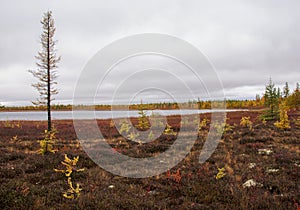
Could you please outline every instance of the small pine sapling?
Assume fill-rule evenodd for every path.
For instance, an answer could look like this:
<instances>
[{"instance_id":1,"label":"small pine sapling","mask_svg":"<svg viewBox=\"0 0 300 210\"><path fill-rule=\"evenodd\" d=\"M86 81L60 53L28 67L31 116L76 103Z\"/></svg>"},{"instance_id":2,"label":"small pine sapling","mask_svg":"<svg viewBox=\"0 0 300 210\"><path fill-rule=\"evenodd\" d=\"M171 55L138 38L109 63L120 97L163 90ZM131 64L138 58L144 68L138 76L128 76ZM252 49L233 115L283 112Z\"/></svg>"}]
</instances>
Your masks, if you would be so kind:
<instances>
[{"instance_id":1,"label":"small pine sapling","mask_svg":"<svg viewBox=\"0 0 300 210\"><path fill-rule=\"evenodd\" d=\"M125 121L123 121L121 125L120 132L121 133L126 132L124 133L128 134L131 128L130 124Z\"/></svg>"},{"instance_id":2,"label":"small pine sapling","mask_svg":"<svg viewBox=\"0 0 300 210\"><path fill-rule=\"evenodd\" d=\"M14 128L14 123L8 120L7 119L4 123L4 127L7 128Z\"/></svg>"},{"instance_id":3,"label":"small pine sapling","mask_svg":"<svg viewBox=\"0 0 300 210\"><path fill-rule=\"evenodd\" d=\"M84 169L77 169L76 166L79 159L79 156L73 158L73 160L69 158L68 157L66 153L64 157L65 158L64 161L61 162L61 164L65 166L65 169L60 170L58 169L54 169L55 172L59 172L64 173L66 177L70 177L73 172L73 171L80 172L84 171Z\"/></svg>"},{"instance_id":4,"label":"small pine sapling","mask_svg":"<svg viewBox=\"0 0 300 210\"><path fill-rule=\"evenodd\" d=\"M209 122L209 120L205 118L200 122L199 126L199 130L200 130L206 127Z\"/></svg>"},{"instance_id":5,"label":"small pine sapling","mask_svg":"<svg viewBox=\"0 0 300 210\"><path fill-rule=\"evenodd\" d=\"M11 140L11 141L16 142L19 140L18 137L18 135L16 135L12 137Z\"/></svg>"},{"instance_id":6,"label":"small pine sapling","mask_svg":"<svg viewBox=\"0 0 300 210\"><path fill-rule=\"evenodd\" d=\"M76 187L76 188L73 187L73 183L72 182L71 177L68 177L68 181L67 179L69 187L69 188L63 195L63 197L70 199L74 199L80 196L80 192L82 191L82 187L81 189L80 186L77 182Z\"/></svg>"},{"instance_id":7,"label":"small pine sapling","mask_svg":"<svg viewBox=\"0 0 300 210\"><path fill-rule=\"evenodd\" d=\"M149 122L147 118L147 116L144 110L142 109L138 112L139 116L138 119L138 123L137 127L142 130L146 130L150 128L150 126Z\"/></svg>"},{"instance_id":8,"label":"small pine sapling","mask_svg":"<svg viewBox=\"0 0 300 210\"><path fill-rule=\"evenodd\" d=\"M15 124L16 127L18 128L22 128L22 125L20 121L17 121Z\"/></svg>"},{"instance_id":9,"label":"small pine sapling","mask_svg":"<svg viewBox=\"0 0 300 210\"><path fill-rule=\"evenodd\" d=\"M53 144L55 143L57 130L53 127L50 131L46 130L44 135L45 135L44 139L40 140L39 139L40 147L39 153L45 155L43 154L54 153L57 151L53 149Z\"/></svg>"},{"instance_id":10,"label":"small pine sapling","mask_svg":"<svg viewBox=\"0 0 300 210\"><path fill-rule=\"evenodd\" d=\"M290 128L290 127L287 111L288 111L288 107L286 105L284 101L280 104L280 120L275 122L274 124L277 128L282 129L286 129Z\"/></svg>"},{"instance_id":11,"label":"small pine sapling","mask_svg":"<svg viewBox=\"0 0 300 210\"><path fill-rule=\"evenodd\" d=\"M214 125L214 127L216 130L218 134L225 134L230 131L233 131L231 130L235 127L227 123L222 123L216 122Z\"/></svg>"},{"instance_id":12,"label":"small pine sapling","mask_svg":"<svg viewBox=\"0 0 300 210\"><path fill-rule=\"evenodd\" d=\"M129 140L136 141L139 136L139 134L137 133L131 132L127 137Z\"/></svg>"},{"instance_id":13,"label":"small pine sapling","mask_svg":"<svg viewBox=\"0 0 300 210\"><path fill-rule=\"evenodd\" d=\"M164 134L169 135L175 135L176 134L168 123L167 123L166 127L164 131Z\"/></svg>"},{"instance_id":14,"label":"small pine sapling","mask_svg":"<svg viewBox=\"0 0 300 210\"><path fill-rule=\"evenodd\" d=\"M223 168L218 168L218 172L215 178L217 179L217 180L222 178L226 175L224 166Z\"/></svg>"},{"instance_id":15,"label":"small pine sapling","mask_svg":"<svg viewBox=\"0 0 300 210\"><path fill-rule=\"evenodd\" d=\"M240 125L243 127L246 127L250 129L251 130L253 130L253 124L250 120L250 117L242 117L240 121Z\"/></svg>"},{"instance_id":16,"label":"small pine sapling","mask_svg":"<svg viewBox=\"0 0 300 210\"><path fill-rule=\"evenodd\" d=\"M63 197L70 199L74 199L79 197L82 190L82 189L78 183L76 184L76 188L73 187L73 183L72 181L71 174L74 172L80 172L84 171L84 168L80 169L77 169L76 166L79 159L79 156L75 157L72 159L68 158L67 154L65 154L65 160L60 163L65 166L65 169L59 170L61 169L54 169L55 172L59 172L64 174L67 179L68 184L69 188L66 192L63 193Z\"/></svg>"}]
</instances>

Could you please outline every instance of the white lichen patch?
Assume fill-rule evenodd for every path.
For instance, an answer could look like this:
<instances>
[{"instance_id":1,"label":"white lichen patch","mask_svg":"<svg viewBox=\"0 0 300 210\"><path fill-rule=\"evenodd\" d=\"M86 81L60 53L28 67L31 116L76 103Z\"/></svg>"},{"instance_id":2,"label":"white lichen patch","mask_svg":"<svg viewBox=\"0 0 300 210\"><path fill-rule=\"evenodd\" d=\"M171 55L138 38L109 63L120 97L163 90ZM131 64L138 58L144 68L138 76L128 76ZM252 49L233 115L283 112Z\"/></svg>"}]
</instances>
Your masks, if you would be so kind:
<instances>
[{"instance_id":1,"label":"white lichen patch","mask_svg":"<svg viewBox=\"0 0 300 210\"><path fill-rule=\"evenodd\" d=\"M249 163L248 168L251 169L255 167L256 167L256 163Z\"/></svg>"},{"instance_id":2,"label":"white lichen patch","mask_svg":"<svg viewBox=\"0 0 300 210\"><path fill-rule=\"evenodd\" d=\"M258 149L258 154L265 155L269 155L273 153L274 152L270 149Z\"/></svg>"},{"instance_id":3,"label":"white lichen patch","mask_svg":"<svg viewBox=\"0 0 300 210\"><path fill-rule=\"evenodd\" d=\"M252 179L247 180L243 185L243 188L254 187L260 187L264 186L260 183L259 183Z\"/></svg>"},{"instance_id":4,"label":"white lichen patch","mask_svg":"<svg viewBox=\"0 0 300 210\"><path fill-rule=\"evenodd\" d=\"M269 170L268 168L266 172L269 173L275 173L279 171L279 169L275 169L269 168Z\"/></svg>"}]
</instances>

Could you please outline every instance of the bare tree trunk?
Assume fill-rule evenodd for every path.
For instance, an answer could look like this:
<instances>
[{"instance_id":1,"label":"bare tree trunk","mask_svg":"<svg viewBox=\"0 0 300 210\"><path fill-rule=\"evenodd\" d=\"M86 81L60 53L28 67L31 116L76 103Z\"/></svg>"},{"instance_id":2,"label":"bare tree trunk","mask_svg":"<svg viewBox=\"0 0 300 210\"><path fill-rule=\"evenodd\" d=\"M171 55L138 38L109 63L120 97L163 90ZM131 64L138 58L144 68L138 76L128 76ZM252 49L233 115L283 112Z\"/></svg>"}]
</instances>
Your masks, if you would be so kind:
<instances>
[{"instance_id":1,"label":"bare tree trunk","mask_svg":"<svg viewBox=\"0 0 300 210\"><path fill-rule=\"evenodd\" d=\"M51 131L52 126L51 123L51 95L50 78L50 24L49 26L50 22L49 17L48 15L48 28L47 45L47 104L48 122L48 131Z\"/></svg>"}]
</instances>

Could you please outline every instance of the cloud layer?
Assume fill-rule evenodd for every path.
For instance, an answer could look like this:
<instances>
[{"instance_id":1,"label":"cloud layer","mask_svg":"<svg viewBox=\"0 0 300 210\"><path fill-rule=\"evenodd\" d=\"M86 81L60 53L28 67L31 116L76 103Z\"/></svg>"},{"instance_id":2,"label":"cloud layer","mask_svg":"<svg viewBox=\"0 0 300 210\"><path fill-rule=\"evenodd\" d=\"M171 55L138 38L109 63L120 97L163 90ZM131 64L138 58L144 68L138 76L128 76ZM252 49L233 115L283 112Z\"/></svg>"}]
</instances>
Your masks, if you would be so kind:
<instances>
[{"instance_id":1,"label":"cloud layer","mask_svg":"<svg viewBox=\"0 0 300 210\"><path fill-rule=\"evenodd\" d=\"M40 48L38 41L41 30L40 20L43 13L49 9L53 11L57 29L56 34L58 53L63 57L58 70L60 76L58 80L60 93L57 97L57 102L64 103L71 103L75 85L80 73L90 58L99 50L113 41L133 34L146 33L160 33L172 35L187 41L197 47L207 56L214 66L223 84L226 97L231 98L254 97L256 93L262 93L266 82L271 76L275 83L282 86L287 80L293 88L299 79L300 53L300 15L299 11L300 2L296 0L286 1L217 1L161 1L157 0L151 1L130 0L126 1L117 0L109 1L96 0L83 2L67 0L59 1L13 1L2 2L0 10L0 22L1 26L0 37L0 103L4 104L27 105L37 96L37 92L29 85L36 81L26 70L36 68L34 57Z\"/></svg>"}]
</instances>

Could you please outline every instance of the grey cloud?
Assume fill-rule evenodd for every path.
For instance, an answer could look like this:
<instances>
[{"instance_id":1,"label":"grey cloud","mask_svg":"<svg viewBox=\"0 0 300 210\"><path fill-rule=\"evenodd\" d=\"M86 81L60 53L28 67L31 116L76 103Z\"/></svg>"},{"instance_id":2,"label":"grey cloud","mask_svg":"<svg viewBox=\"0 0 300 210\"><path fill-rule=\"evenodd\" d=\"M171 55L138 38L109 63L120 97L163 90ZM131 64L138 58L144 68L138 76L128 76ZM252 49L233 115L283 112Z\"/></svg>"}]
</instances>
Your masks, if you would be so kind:
<instances>
[{"instance_id":1,"label":"grey cloud","mask_svg":"<svg viewBox=\"0 0 300 210\"><path fill-rule=\"evenodd\" d=\"M300 2L296 0L286 1L268 1L264 0L243 2L234 0L228 1L141 1L137 0L125 1L99 1L77 2L69 0L59 1L13 1L3 2L0 9L0 22L1 26L0 37L0 103L7 101L18 101L23 104L27 101L33 100L38 94L29 86L36 80L27 73L28 68L35 68L35 56L40 48L38 41L41 29L39 22L43 13L50 8L53 12L57 29L56 37L59 41L57 45L58 54L62 55L59 72L60 76L58 87L61 91L57 98L59 102L72 99L74 87L82 69L90 58L99 50L113 41L128 35L149 32L170 34L186 40L198 48L210 59L223 83L227 97L254 97L257 92L263 90L265 84L271 76L279 86L287 80L292 87L299 80L300 52L300 15L299 11ZM188 75L182 75L182 79L189 82L193 88L197 89L197 83ZM135 82L143 84L142 79ZM107 92L111 91L107 86Z\"/></svg>"}]
</instances>

